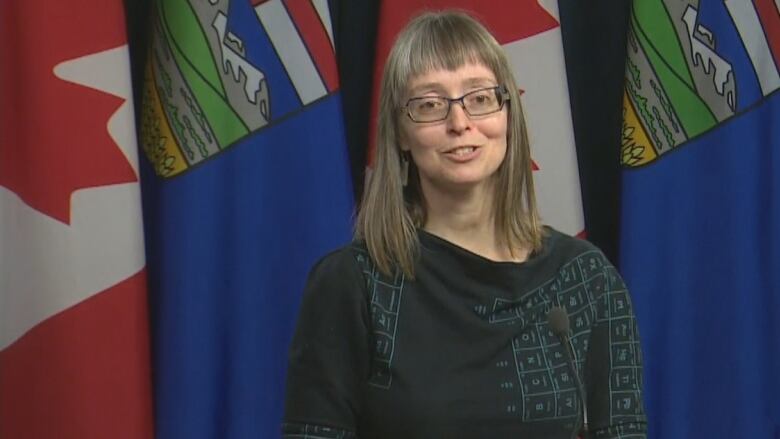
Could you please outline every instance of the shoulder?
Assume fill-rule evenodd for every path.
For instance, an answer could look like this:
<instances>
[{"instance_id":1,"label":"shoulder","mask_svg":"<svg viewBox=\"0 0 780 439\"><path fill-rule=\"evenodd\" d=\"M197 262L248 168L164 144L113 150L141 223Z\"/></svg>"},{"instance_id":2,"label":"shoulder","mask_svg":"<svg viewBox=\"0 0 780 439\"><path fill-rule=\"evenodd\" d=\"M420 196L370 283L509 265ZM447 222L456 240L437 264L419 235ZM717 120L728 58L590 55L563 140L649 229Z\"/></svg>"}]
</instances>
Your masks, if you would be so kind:
<instances>
[{"instance_id":1,"label":"shoulder","mask_svg":"<svg viewBox=\"0 0 780 439\"><path fill-rule=\"evenodd\" d=\"M315 262L310 271L310 277L314 275L322 276L356 269L358 262L358 256L362 254L362 250L363 246L360 242L354 241L353 242L331 251L323 256Z\"/></svg>"},{"instance_id":2,"label":"shoulder","mask_svg":"<svg viewBox=\"0 0 780 439\"><path fill-rule=\"evenodd\" d=\"M608 259L598 247L586 240L567 235L551 228L546 228L550 233L547 238L550 242L550 259L556 259L561 267L559 273L575 273L575 278L592 283L593 290L605 293L627 293L627 287L617 269Z\"/></svg>"},{"instance_id":3,"label":"shoulder","mask_svg":"<svg viewBox=\"0 0 780 439\"><path fill-rule=\"evenodd\" d=\"M549 253L550 258L561 260L563 262L578 259L585 259L597 261L601 266L612 266L612 264L598 247L585 239L574 237L559 231L546 225L545 229L546 235L544 241L544 251Z\"/></svg>"},{"instance_id":4,"label":"shoulder","mask_svg":"<svg viewBox=\"0 0 780 439\"><path fill-rule=\"evenodd\" d=\"M320 258L311 268L303 294L301 308L301 320L311 322L323 320L320 316L327 314L342 316L350 314L365 314L366 308L366 283L363 270L357 260L360 246L356 247L352 243L333 251Z\"/></svg>"},{"instance_id":5,"label":"shoulder","mask_svg":"<svg viewBox=\"0 0 780 439\"><path fill-rule=\"evenodd\" d=\"M350 243L332 251L326 254L314 263L309 273L307 284L309 290L313 287L326 286L330 287L363 284L362 278L364 269L362 261L366 259L368 255L364 245L358 241L354 241Z\"/></svg>"}]
</instances>

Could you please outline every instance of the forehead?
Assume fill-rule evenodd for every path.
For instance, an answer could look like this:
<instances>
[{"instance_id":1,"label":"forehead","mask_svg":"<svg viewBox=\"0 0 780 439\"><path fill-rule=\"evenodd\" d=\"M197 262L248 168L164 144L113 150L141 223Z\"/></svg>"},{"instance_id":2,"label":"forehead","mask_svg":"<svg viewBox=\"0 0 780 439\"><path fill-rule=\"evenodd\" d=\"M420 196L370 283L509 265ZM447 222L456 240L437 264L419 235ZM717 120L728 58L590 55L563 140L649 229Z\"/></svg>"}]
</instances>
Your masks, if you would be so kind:
<instances>
[{"instance_id":1,"label":"forehead","mask_svg":"<svg viewBox=\"0 0 780 439\"><path fill-rule=\"evenodd\" d=\"M411 77L407 82L407 89L409 93L424 92L427 90L458 90L473 86L486 86L497 85L497 81L496 76L493 71L482 63L467 63L453 70L442 68L435 68Z\"/></svg>"}]
</instances>

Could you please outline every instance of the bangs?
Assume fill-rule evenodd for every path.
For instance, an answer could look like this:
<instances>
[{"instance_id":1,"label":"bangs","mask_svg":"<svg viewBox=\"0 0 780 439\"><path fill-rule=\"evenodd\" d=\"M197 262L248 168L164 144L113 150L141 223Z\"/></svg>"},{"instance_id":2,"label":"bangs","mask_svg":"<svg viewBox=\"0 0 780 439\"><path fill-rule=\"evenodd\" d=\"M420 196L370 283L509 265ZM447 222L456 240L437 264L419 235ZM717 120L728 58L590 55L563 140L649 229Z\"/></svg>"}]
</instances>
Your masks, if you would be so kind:
<instances>
[{"instance_id":1,"label":"bangs","mask_svg":"<svg viewBox=\"0 0 780 439\"><path fill-rule=\"evenodd\" d=\"M411 22L404 35L400 36L396 47L399 51L396 58L398 63L394 80L399 90L413 77L435 70L455 70L468 63L482 64L498 75L500 63L500 47L496 41L488 32L469 17L459 14L450 14L445 16L425 15Z\"/></svg>"}]
</instances>

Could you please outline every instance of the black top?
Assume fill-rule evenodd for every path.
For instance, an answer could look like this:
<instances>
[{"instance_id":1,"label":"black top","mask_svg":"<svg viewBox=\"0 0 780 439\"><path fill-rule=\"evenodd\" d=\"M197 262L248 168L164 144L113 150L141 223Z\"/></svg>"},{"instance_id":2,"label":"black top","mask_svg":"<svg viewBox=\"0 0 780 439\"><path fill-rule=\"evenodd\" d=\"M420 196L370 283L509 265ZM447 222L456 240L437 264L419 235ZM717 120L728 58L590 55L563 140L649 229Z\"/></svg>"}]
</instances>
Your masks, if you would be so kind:
<instances>
[{"instance_id":1,"label":"black top","mask_svg":"<svg viewBox=\"0 0 780 439\"><path fill-rule=\"evenodd\" d=\"M415 266L415 280L379 274L362 243L355 243L326 256L311 270L290 355L284 430L285 437L378 439L387 438L571 438L579 418L580 406L563 345L548 327L547 313L552 306L562 306L568 315L578 371L586 386L591 436L598 438L645 438L646 421L641 402L642 366L636 323L626 288L617 272L598 249L586 242L548 228L542 250L521 263L491 261L423 231L418 232L421 246Z\"/></svg>"}]
</instances>

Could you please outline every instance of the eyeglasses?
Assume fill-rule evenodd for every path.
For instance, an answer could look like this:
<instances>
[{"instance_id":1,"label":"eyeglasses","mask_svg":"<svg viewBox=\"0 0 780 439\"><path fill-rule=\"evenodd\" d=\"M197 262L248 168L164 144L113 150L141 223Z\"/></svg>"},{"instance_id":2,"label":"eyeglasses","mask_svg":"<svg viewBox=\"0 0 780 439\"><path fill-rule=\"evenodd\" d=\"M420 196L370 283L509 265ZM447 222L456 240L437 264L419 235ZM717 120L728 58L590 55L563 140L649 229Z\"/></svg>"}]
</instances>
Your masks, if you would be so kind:
<instances>
[{"instance_id":1,"label":"eyeglasses","mask_svg":"<svg viewBox=\"0 0 780 439\"><path fill-rule=\"evenodd\" d=\"M500 111L510 98L505 86L496 86L472 91L458 98L451 98L440 96L430 96L416 97L409 99L404 107L408 116L412 121L420 123L441 121L448 117L453 103L458 102L469 116L482 116Z\"/></svg>"}]
</instances>

